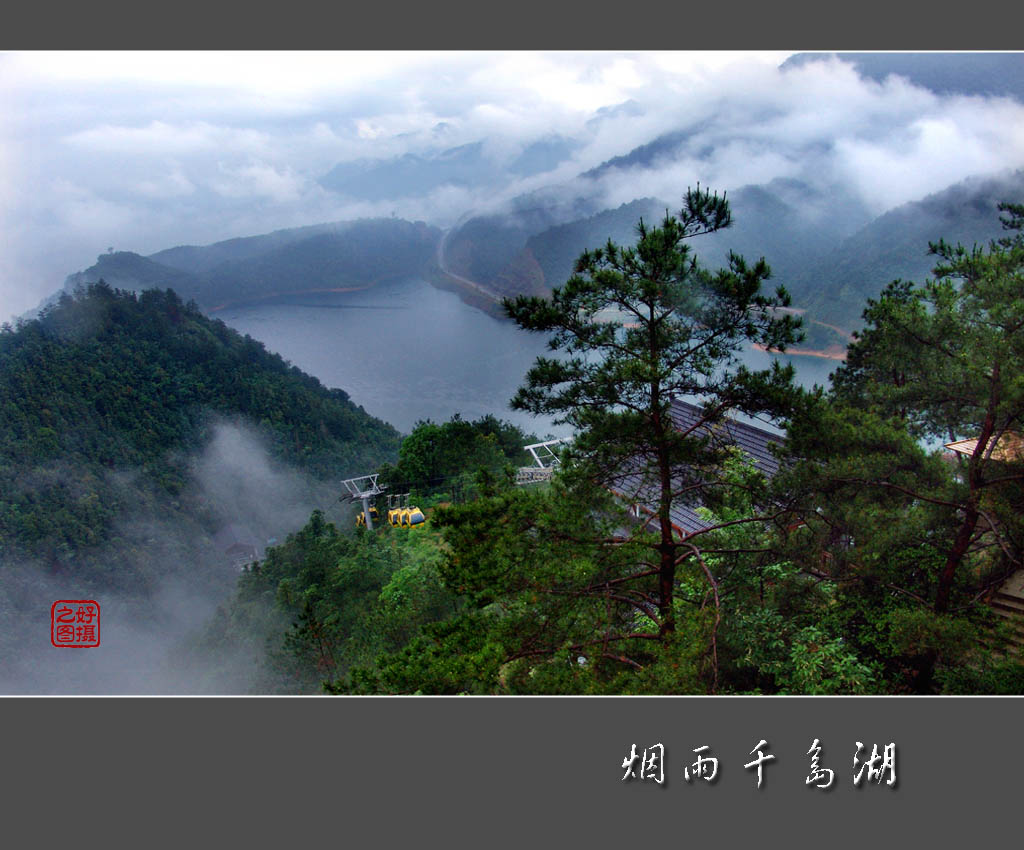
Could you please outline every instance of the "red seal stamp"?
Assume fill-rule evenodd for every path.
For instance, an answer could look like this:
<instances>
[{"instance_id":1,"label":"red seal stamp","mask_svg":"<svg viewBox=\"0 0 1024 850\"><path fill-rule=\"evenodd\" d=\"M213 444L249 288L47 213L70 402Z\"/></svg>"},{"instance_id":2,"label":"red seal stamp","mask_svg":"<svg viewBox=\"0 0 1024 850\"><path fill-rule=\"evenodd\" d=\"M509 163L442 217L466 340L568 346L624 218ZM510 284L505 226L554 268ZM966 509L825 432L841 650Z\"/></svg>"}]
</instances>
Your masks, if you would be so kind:
<instances>
[{"instance_id":1,"label":"red seal stamp","mask_svg":"<svg viewBox=\"0 0 1024 850\"><path fill-rule=\"evenodd\" d=\"M58 600L51 606L51 642L56 647L86 648L100 646L100 606L95 600Z\"/></svg>"}]
</instances>

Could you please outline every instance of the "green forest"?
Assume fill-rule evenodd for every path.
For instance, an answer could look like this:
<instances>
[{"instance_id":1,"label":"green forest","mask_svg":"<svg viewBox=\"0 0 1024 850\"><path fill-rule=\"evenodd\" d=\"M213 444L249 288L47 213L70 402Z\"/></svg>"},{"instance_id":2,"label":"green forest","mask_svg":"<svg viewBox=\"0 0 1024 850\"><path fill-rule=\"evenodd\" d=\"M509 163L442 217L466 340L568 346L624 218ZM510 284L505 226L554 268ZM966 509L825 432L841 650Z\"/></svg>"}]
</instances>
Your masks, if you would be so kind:
<instances>
[{"instance_id":1,"label":"green forest","mask_svg":"<svg viewBox=\"0 0 1024 850\"><path fill-rule=\"evenodd\" d=\"M0 559L38 562L49 574L68 576L89 586L144 592L156 576L145 564L169 561L128 542L121 523L126 516L160 516L181 524L192 542L186 555L174 555L175 568L186 572L212 550L217 523L201 499L187 498L191 456L204 446L218 417L241 417L263 436L273 456L320 479L337 478L354 464L374 466L396 457L400 435L390 426L369 416L340 390L330 390L254 341L203 315L194 303L184 303L174 291L147 290L139 294L113 289L101 281L46 308L37 319L0 329Z\"/></svg>"},{"instance_id":2,"label":"green forest","mask_svg":"<svg viewBox=\"0 0 1024 850\"><path fill-rule=\"evenodd\" d=\"M609 241L580 255L568 280L547 297L519 295L502 306L524 332L543 335L552 350L529 370L510 405L572 427L550 481L517 486L516 469L532 462L523 448L538 438L496 418L420 422L405 439L349 401L168 291L123 292L97 283L1 334L0 555L34 560L50 572L77 571L99 584L144 586L131 557L117 558L116 519L129 497L181 517L206 542L215 529L200 505L185 502L188 453L203 446L211 412L240 416L262 429L276 457L323 481L373 468L386 495L407 495L428 517L421 527L356 528L354 509L338 523L316 509L305 525L244 568L233 596L180 651L181 659L259 655L252 692L355 694L1024 694L1023 618L999 616L991 597L1024 562L1024 205L1000 203L1005 236L980 247L939 240L929 245L935 271L922 282L895 280L863 308L863 323L827 388L801 389L790 366L751 372L737 357L751 343L779 353L806 338L784 287L772 287L769 263L730 254L724 268L705 268L693 251L694 239L729 229L733 214L725 198L698 187L656 225L640 220L632 246ZM718 438L736 416L768 418L782 430L772 448L778 471L767 477L742 450ZM671 418L674 399L697 399L700 422L681 431ZM128 491L113 474L141 469ZM677 518L685 508L700 521L681 530Z\"/></svg>"},{"instance_id":3,"label":"green forest","mask_svg":"<svg viewBox=\"0 0 1024 850\"><path fill-rule=\"evenodd\" d=\"M691 190L681 212L652 227L641 221L635 246L607 245L581 255L571 278L548 298L522 296L505 302L506 313L526 331L545 334L562 357L539 358L511 404L516 409L556 415L576 433L549 484L514 485L517 439L503 440L494 423L421 423L402 444L398 465L383 467L381 478L411 492L429 518L420 528L339 529L319 514L243 576L236 598L205 637L206 646L229 646L273 607L292 623L266 656L264 685L340 694L978 694L1024 692L1020 619L1000 617L989 601L1002 582L1022 567L1024 544L1024 332L1024 206L1001 204L1006 235L984 247L933 242L934 274L924 282L895 281L864 309L864 325L828 388L800 389L788 367L753 373L737 363L739 346L753 341L779 352L803 337L784 288L768 289L769 265L732 255L726 268L705 270L690 250L690 239L729 227L732 213L723 197ZM709 438L736 413L769 416L785 429L775 446L779 471L768 480L740 450ZM614 492L629 475L647 481L645 522L637 522ZM701 398L702 427L680 432L670 422L671 399L681 396ZM672 517L680 505L695 506L704 527L681 534ZM611 308L625 317L618 323L591 319ZM973 442L959 454L942 447L957 440Z\"/></svg>"}]
</instances>

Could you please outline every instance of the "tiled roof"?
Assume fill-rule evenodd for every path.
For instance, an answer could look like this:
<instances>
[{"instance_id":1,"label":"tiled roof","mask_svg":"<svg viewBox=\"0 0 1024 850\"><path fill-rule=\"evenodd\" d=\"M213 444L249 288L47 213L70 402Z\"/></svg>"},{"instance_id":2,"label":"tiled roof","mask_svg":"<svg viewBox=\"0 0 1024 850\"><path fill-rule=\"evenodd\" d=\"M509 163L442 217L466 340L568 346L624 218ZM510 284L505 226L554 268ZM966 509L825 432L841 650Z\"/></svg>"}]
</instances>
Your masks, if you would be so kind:
<instances>
[{"instance_id":1,"label":"tiled roof","mask_svg":"<svg viewBox=\"0 0 1024 850\"><path fill-rule=\"evenodd\" d=\"M702 421L704 417L701 407L674 398L671 407L671 415L676 429L683 432L692 432L696 436L709 436L713 447L738 446L753 463L755 467L768 478L778 471L779 463L768 447L770 443L780 443L783 436L727 417L711 426ZM639 515L656 516L659 491L658 485L642 475L641 464L637 462L634 471L621 475L612 487L613 491L630 504L637 506ZM674 500L671 519L673 525L681 534L690 534L710 526L695 511L702 502L699 497L692 499L678 498ZM688 483L680 476L673 482L678 488ZM696 486L698 482L695 477L692 482Z\"/></svg>"},{"instance_id":2,"label":"tiled roof","mask_svg":"<svg viewBox=\"0 0 1024 850\"><path fill-rule=\"evenodd\" d=\"M696 405L674 399L671 408L671 415L676 428L681 431L688 431L696 426L695 433L700 436L711 434L711 443L716 446L729 445L739 446L753 462L758 470L769 478L778 471L779 464L777 459L768 448L768 444L781 442L782 436L728 417L711 427L703 423L699 425L703 417L702 409Z\"/></svg>"}]
</instances>

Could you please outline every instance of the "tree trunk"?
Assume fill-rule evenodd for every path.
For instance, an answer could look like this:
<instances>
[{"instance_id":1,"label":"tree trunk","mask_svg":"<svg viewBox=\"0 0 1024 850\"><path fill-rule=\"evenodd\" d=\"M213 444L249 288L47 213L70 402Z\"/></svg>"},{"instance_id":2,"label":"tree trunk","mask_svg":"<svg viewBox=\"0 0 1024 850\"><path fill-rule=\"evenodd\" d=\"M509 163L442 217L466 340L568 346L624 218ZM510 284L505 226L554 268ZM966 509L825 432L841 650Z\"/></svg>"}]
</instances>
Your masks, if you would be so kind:
<instances>
[{"instance_id":1,"label":"tree trunk","mask_svg":"<svg viewBox=\"0 0 1024 850\"><path fill-rule=\"evenodd\" d=\"M972 497L965 509L965 517L947 557L946 562L940 575L938 587L934 604L935 613L946 613L949 609L951 592L956 572L968 550L980 517L979 513Z\"/></svg>"},{"instance_id":2,"label":"tree trunk","mask_svg":"<svg viewBox=\"0 0 1024 850\"><path fill-rule=\"evenodd\" d=\"M951 592L956 572L968 550L980 517L979 502L982 479L981 473L982 463L988 450L988 445L995 431L995 413L999 398L1000 365L997 359L993 366L987 410L974 452L969 459L967 481L969 490L964 519L949 552L939 580L934 607L935 613L946 613L949 608Z\"/></svg>"},{"instance_id":3,"label":"tree trunk","mask_svg":"<svg viewBox=\"0 0 1024 850\"><path fill-rule=\"evenodd\" d=\"M659 502L659 518L660 540L658 550L660 554L659 565L659 611L661 622L659 634L664 637L675 632L674 610L673 602L676 565L674 530L671 523L672 488L671 467L667 454L664 435L666 426L660 406L660 391L655 381L652 391L653 422L657 449L660 497Z\"/></svg>"},{"instance_id":4,"label":"tree trunk","mask_svg":"<svg viewBox=\"0 0 1024 850\"><path fill-rule=\"evenodd\" d=\"M995 431L995 412L999 397L1000 364L997 359L993 366L988 406L975 449L968 462L968 499L964 509L964 519L953 542L940 576L933 609L938 614L945 614L949 609L955 576L968 551L980 518L979 503L982 481L981 470L983 461L988 450L988 445ZM917 693L930 693L938 653L933 649L926 653L919 668L917 684Z\"/></svg>"}]
</instances>

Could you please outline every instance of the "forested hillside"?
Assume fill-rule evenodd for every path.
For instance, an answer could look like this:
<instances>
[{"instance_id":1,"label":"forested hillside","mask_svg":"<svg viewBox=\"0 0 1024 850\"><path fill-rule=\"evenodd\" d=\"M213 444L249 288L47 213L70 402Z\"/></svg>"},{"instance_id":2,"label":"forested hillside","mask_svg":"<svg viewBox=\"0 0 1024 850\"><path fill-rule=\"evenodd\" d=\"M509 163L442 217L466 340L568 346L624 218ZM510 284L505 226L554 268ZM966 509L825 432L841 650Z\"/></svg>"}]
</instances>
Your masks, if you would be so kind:
<instances>
[{"instance_id":1,"label":"forested hillside","mask_svg":"<svg viewBox=\"0 0 1024 850\"><path fill-rule=\"evenodd\" d=\"M340 389L329 389L253 341L206 317L171 291L149 290L137 295L99 283L44 310L40 318L0 332L0 557L5 561L34 561L49 571L105 586L145 586L147 564L160 559L123 547L125 519L148 515L179 518L189 530L185 537L199 549L210 549L218 520L201 498L192 499L192 459L209 441L214 422L227 417L257 430L273 457L320 478L353 474L396 457L399 435L388 425L369 416Z\"/></svg>"},{"instance_id":2,"label":"forested hillside","mask_svg":"<svg viewBox=\"0 0 1024 850\"><path fill-rule=\"evenodd\" d=\"M515 486L500 466L515 459L515 433L494 423L422 423L402 445L399 465L382 469L384 481L411 492L428 517L425 526L348 534L318 515L243 576L237 598L220 613L199 646L229 649L246 639L245 624L275 605L293 624L264 662L275 688L336 693L689 693L797 693L838 694L1021 693L1020 618L1002 623L988 599L1024 566L1020 434L1024 424L1021 270L1024 265L1024 205L1000 204L1007 236L974 249L939 240L930 254L936 272L920 283L894 283L865 305L865 326L829 388L799 389L786 368L750 373L733 356L746 339L777 349L799 337L800 327L784 312L786 292L763 289L767 267L735 257L718 272L691 263L689 239L720 229L730 216L727 202L699 191L688 195L682 218L639 229L636 249L611 245L580 255L576 273L550 296L505 300L505 308L523 329L548 332L555 348L578 355L564 360L540 358L513 401L517 409L564 415L577 433L550 485ZM722 441L729 411L769 414L786 429L775 444L772 478ZM669 424L674 393L703 397L696 425L683 430ZM585 319L612 307L630 311L629 324ZM675 517L683 506L698 520L684 528ZM955 453L935 446L954 438L967 442Z\"/></svg>"},{"instance_id":3,"label":"forested hillside","mask_svg":"<svg viewBox=\"0 0 1024 850\"><path fill-rule=\"evenodd\" d=\"M528 462L522 446L535 439L511 424L488 417L466 422L457 416L445 423L421 422L402 443L398 464L381 467L379 481L390 497L407 493L429 518L426 524L415 528L393 528L386 522L386 496L378 497L380 516L374 532L329 522L322 511L315 512L304 527L267 552L266 558L243 573L233 600L221 606L206 628L192 641L191 652L194 658L234 658L248 647L261 657L256 676L248 685L257 692L320 693L323 681L344 676L357 669L372 667L380 653L400 651L425 628L436 628L463 608L459 597L440 578L449 549L435 523L446 505L469 505L508 490L514 466Z\"/></svg>"},{"instance_id":4,"label":"forested hillside","mask_svg":"<svg viewBox=\"0 0 1024 850\"><path fill-rule=\"evenodd\" d=\"M700 252L710 265L725 265L730 251L752 257L764 256L771 266L773 280L786 286L796 308L806 312L809 348L845 343L845 338L816 321L851 331L859 326L866 299L876 296L893 278L925 278L932 268L926 247L945 233L956 232L966 244L983 243L1000 235L996 205L1003 198L1020 196L1023 187L1021 172L968 180L872 219L862 202L838 187L826 193L800 181L777 179L766 185L748 185L727 194L736 218L733 227L705 236ZM446 254L450 268L503 296L546 293L569 278L581 244L601 245L609 238L623 243L633 239L639 217L652 224L674 209L679 200L640 199L614 209L541 228L525 224L514 215L471 218L448 237ZM631 168L646 161L641 152L613 163L614 168Z\"/></svg>"},{"instance_id":5,"label":"forested hillside","mask_svg":"<svg viewBox=\"0 0 1024 850\"><path fill-rule=\"evenodd\" d=\"M814 318L849 329L859 327L866 300L877 296L886 284L897 278L919 280L928 276L935 260L928 252L928 244L954 232L966 246L983 245L1000 235L997 205L1001 200L1024 196L1024 172L1018 171L1012 174L968 180L935 194L885 213L833 247L817 262L805 263L791 271L784 279L794 296L795 303L806 308Z\"/></svg>"},{"instance_id":6,"label":"forested hillside","mask_svg":"<svg viewBox=\"0 0 1024 850\"><path fill-rule=\"evenodd\" d=\"M550 228L529 238L524 249L533 255L543 273L543 282L547 291L559 285L569 278L579 253L578 245L599 245L610 239L624 243L634 238L637 221L642 218L648 221L657 221L674 205L657 199L647 198L625 204L614 210L607 210L590 217ZM525 290L514 294L529 294Z\"/></svg>"}]
</instances>

